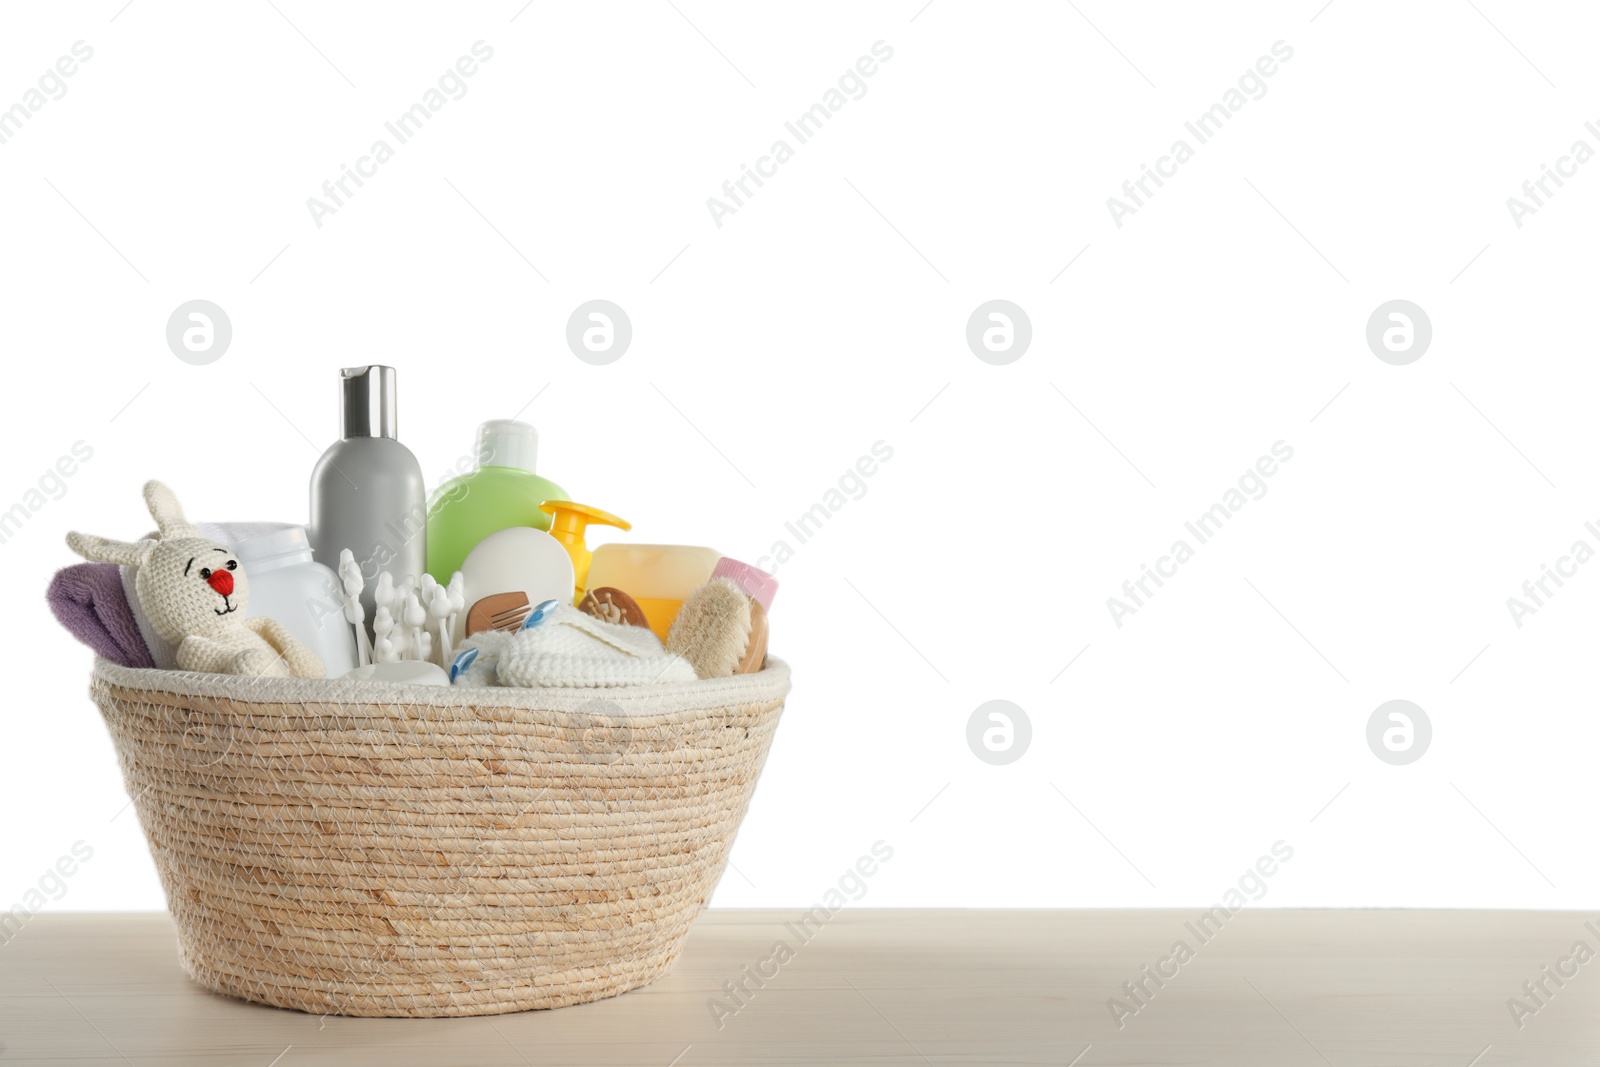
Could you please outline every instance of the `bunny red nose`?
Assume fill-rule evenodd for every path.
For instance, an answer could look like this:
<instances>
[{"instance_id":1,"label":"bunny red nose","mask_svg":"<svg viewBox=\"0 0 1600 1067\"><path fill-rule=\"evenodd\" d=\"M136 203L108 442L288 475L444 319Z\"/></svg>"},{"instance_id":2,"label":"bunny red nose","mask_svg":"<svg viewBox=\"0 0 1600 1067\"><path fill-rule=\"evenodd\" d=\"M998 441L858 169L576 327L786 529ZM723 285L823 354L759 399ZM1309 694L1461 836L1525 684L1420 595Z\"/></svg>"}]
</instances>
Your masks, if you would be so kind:
<instances>
[{"instance_id":1,"label":"bunny red nose","mask_svg":"<svg viewBox=\"0 0 1600 1067\"><path fill-rule=\"evenodd\" d=\"M212 573L207 580L208 584L217 592L225 597L231 596L234 586L234 577L231 571L219 570Z\"/></svg>"}]
</instances>

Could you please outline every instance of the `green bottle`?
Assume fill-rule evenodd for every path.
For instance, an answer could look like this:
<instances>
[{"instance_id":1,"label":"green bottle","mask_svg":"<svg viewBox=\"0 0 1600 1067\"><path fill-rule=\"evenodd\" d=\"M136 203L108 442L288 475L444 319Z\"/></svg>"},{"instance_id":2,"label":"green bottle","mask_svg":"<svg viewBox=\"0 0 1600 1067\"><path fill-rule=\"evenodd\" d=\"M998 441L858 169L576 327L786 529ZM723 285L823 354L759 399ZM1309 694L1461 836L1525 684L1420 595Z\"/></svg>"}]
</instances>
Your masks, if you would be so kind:
<instances>
[{"instance_id":1,"label":"green bottle","mask_svg":"<svg viewBox=\"0 0 1600 1067\"><path fill-rule=\"evenodd\" d=\"M438 582L447 583L472 549L484 538L503 529L524 526L548 531L552 518L538 507L545 500L569 500L563 488L535 474L537 432L532 425L512 420L493 420L483 423L478 430L478 470L443 482L431 495L428 507L426 543L426 569Z\"/></svg>"}]
</instances>

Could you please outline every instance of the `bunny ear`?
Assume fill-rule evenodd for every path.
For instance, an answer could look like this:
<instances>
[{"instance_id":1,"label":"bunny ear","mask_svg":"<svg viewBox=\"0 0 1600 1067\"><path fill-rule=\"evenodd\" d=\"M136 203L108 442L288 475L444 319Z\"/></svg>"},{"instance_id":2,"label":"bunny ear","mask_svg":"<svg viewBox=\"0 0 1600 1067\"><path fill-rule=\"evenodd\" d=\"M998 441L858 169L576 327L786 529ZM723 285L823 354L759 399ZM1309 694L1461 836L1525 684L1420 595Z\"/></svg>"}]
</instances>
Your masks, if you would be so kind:
<instances>
[{"instance_id":1,"label":"bunny ear","mask_svg":"<svg viewBox=\"0 0 1600 1067\"><path fill-rule=\"evenodd\" d=\"M198 530L186 521L179 503L170 489L158 481L152 480L144 486L144 497L152 517L156 520L162 538L198 537Z\"/></svg>"},{"instance_id":2,"label":"bunny ear","mask_svg":"<svg viewBox=\"0 0 1600 1067\"><path fill-rule=\"evenodd\" d=\"M124 565L139 565L146 561L155 548L156 542L149 539L134 543L112 541L96 536L72 532L67 535L67 543L72 550L87 560Z\"/></svg>"}]
</instances>

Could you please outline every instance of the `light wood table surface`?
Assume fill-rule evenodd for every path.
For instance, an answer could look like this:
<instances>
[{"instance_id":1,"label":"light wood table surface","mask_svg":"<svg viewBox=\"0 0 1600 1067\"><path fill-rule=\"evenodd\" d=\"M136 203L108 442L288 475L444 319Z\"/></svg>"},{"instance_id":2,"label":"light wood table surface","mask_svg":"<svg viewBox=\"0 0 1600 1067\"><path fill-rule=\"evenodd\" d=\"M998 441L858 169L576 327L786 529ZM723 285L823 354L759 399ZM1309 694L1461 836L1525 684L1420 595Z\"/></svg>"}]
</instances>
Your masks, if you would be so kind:
<instances>
[{"instance_id":1,"label":"light wood table surface","mask_svg":"<svg viewBox=\"0 0 1600 1067\"><path fill-rule=\"evenodd\" d=\"M552 1011L469 1019L386 1020L319 1017L240 1002L201 990L179 972L170 918L162 914L39 914L0 950L0 1064L306 1067L310 1065L536 1065L1007 1064L1413 1067L1594 1066L1600 1063L1600 961L1560 963L1580 940L1600 952L1599 916L1566 913L1387 911L1244 911L1203 945L1186 926L1196 914L1176 911L910 911L846 909L804 945L785 927L797 911L709 911L697 922L684 954L663 980L617 999ZM1157 964L1181 938L1196 952L1119 1030L1106 1003L1142 971ZM708 1002L783 939L794 957L718 1027ZM1521 985L1542 980L1552 995L1517 1027L1507 999L1529 1000ZM1559 987L1543 973L1546 966L1578 970Z\"/></svg>"}]
</instances>

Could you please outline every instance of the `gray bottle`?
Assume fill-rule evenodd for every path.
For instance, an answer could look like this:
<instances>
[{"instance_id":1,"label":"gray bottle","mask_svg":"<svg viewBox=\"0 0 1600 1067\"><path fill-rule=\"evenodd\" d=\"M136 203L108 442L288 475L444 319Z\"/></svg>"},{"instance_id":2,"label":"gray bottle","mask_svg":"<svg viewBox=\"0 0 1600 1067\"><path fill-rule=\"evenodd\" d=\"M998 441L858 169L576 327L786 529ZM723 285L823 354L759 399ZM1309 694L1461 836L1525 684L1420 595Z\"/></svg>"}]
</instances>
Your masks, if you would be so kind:
<instances>
[{"instance_id":1,"label":"gray bottle","mask_svg":"<svg viewBox=\"0 0 1600 1067\"><path fill-rule=\"evenodd\" d=\"M341 439L329 448L315 466L310 483L310 538L315 561L338 572L340 552L348 547L361 567L366 628L371 635L376 577L381 570L390 572L397 583L406 576L420 577L425 571L426 492L422 471L416 458L397 438L396 371L390 366L344 368L341 383Z\"/></svg>"}]
</instances>

